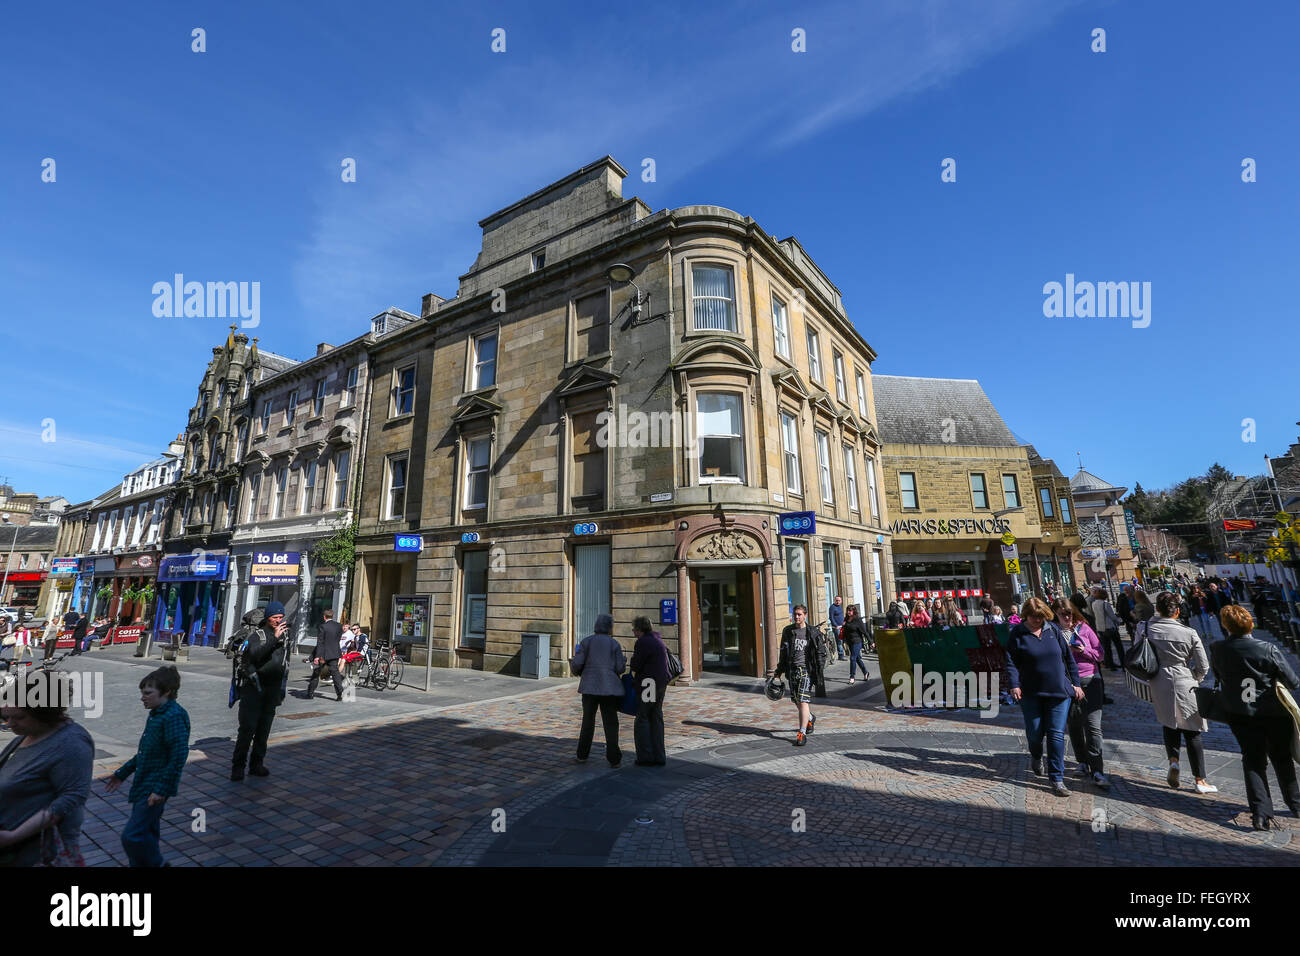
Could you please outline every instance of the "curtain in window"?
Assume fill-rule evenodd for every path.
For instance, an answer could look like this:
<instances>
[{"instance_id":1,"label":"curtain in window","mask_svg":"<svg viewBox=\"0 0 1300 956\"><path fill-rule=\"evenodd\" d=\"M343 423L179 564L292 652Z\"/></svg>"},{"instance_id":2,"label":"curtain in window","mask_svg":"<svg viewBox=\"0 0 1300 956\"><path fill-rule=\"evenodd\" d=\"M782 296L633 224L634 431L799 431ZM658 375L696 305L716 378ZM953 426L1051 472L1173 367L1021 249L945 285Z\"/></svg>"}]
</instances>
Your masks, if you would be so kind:
<instances>
[{"instance_id":1,"label":"curtain in window","mask_svg":"<svg viewBox=\"0 0 1300 956\"><path fill-rule=\"evenodd\" d=\"M576 586L575 590L576 618L575 642L593 633L596 618L601 614L610 614L611 575L610 570L610 549L608 545L575 546L574 555Z\"/></svg>"}]
</instances>

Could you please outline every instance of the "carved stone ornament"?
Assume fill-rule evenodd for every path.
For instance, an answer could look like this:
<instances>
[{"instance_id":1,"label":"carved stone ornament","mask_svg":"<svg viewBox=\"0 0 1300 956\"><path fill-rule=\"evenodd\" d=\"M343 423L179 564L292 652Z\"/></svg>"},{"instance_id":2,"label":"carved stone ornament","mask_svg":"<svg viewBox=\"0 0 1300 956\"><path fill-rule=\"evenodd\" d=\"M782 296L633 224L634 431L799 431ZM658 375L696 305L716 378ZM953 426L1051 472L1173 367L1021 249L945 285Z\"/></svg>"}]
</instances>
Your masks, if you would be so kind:
<instances>
[{"instance_id":1,"label":"carved stone ornament","mask_svg":"<svg viewBox=\"0 0 1300 956\"><path fill-rule=\"evenodd\" d=\"M750 535L729 531L717 531L701 537L692 542L687 553L687 559L702 559L725 560L752 559L761 557L761 551L757 542Z\"/></svg>"}]
</instances>

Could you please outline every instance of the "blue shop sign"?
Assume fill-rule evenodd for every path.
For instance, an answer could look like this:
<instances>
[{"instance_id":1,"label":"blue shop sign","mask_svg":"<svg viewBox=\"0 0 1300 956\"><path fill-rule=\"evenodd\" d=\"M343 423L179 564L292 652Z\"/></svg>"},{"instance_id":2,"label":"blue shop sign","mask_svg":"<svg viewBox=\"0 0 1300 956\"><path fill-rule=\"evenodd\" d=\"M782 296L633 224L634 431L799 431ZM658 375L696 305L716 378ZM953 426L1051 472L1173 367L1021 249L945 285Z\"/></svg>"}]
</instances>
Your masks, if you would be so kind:
<instances>
[{"instance_id":1,"label":"blue shop sign","mask_svg":"<svg viewBox=\"0 0 1300 956\"><path fill-rule=\"evenodd\" d=\"M422 535L402 534L395 534L394 550L398 552L421 552L423 547Z\"/></svg>"},{"instance_id":2,"label":"blue shop sign","mask_svg":"<svg viewBox=\"0 0 1300 956\"><path fill-rule=\"evenodd\" d=\"M157 578L159 582L214 581L224 580L227 572L228 554L188 554L164 557L160 565Z\"/></svg>"},{"instance_id":3,"label":"blue shop sign","mask_svg":"<svg viewBox=\"0 0 1300 956\"><path fill-rule=\"evenodd\" d=\"M663 599L661 602L660 623L665 625L677 623L677 608L675 599Z\"/></svg>"},{"instance_id":4,"label":"blue shop sign","mask_svg":"<svg viewBox=\"0 0 1300 956\"><path fill-rule=\"evenodd\" d=\"M593 535L598 533L598 526L594 521L575 524L573 530L573 534L578 536L589 535Z\"/></svg>"},{"instance_id":5,"label":"blue shop sign","mask_svg":"<svg viewBox=\"0 0 1300 956\"><path fill-rule=\"evenodd\" d=\"M782 535L812 535L816 533L816 523L815 512L798 512L794 513L786 513L778 515L779 523L779 530Z\"/></svg>"},{"instance_id":6,"label":"blue shop sign","mask_svg":"<svg viewBox=\"0 0 1300 956\"><path fill-rule=\"evenodd\" d=\"M480 533L476 532L464 532L461 537L461 544L467 544L478 543L480 540Z\"/></svg>"}]
</instances>

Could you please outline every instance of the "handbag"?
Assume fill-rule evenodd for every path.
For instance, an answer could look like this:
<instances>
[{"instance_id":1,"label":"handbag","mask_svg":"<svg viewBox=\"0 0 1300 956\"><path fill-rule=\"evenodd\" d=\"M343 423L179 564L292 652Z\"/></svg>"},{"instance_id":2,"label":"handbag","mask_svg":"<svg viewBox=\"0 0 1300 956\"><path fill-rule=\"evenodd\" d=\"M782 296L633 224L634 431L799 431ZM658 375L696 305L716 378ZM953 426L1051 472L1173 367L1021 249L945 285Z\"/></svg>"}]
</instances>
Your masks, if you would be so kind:
<instances>
[{"instance_id":1,"label":"handbag","mask_svg":"<svg viewBox=\"0 0 1300 956\"><path fill-rule=\"evenodd\" d=\"M670 682L674 680L683 673L683 666L679 657L670 651L666 651L667 657L667 666Z\"/></svg>"},{"instance_id":2,"label":"handbag","mask_svg":"<svg viewBox=\"0 0 1300 956\"><path fill-rule=\"evenodd\" d=\"M58 826L52 825L41 831L41 866L52 868L74 868L86 866L83 856L79 850L75 851L71 850L61 836Z\"/></svg>"},{"instance_id":3,"label":"handbag","mask_svg":"<svg viewBox=\"0 0 1300 956\"><path fill-rule=\"evenodd\" d=\"M1291 749L1292 759L1300 763L1300 708L1286 686L1275 680L1275 690L1278 701L1291 718L1292 722Z\"/></svg>"},{"instance_id":4,"label":"handbag","mask_svg":"<svg viewBox=\"0 0 1300 956\"><path fill-rule=\"evenodd\" d=\"M1227 723L1230 715L1223 706L1219 685L1217 681L1213 689L1198 685L1193 688L1198 714L1204 719L1218 722Z\"/></svg>"},{"instance_id":5,"label":"handbag","mask_svg":"<svg viewBox=\"0 0 1300 956\"><path fill-rule=\"evenodd\" d=\"M638 686L633 674L629 671L620 677L623 687L623 697L619 708L620 712L633 716L636 715L639 701Z\"/></svg>"},{"instance_id":6,"label":"handbag","mask_svg":"<svg viewBox=\"0 0 1300 956\"><path fill-rule=\"evenodd\" d=\"M1133 644L1124 656L1124 668L1140 680L1148 681L1155 677L1159 670L1159 663L1153 647L1150 642L1147 635L1147 628L1143 626L1141 633L1137 635Z\"/></svg>"}]
</instances>

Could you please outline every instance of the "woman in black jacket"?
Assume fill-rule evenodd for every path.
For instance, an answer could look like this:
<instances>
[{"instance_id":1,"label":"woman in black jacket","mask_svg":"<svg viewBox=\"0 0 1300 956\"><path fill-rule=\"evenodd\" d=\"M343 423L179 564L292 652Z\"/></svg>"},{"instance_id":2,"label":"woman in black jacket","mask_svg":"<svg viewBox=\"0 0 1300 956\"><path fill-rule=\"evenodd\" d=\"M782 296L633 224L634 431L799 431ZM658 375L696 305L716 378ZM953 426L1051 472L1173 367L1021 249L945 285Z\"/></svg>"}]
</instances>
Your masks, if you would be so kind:
<instances>
[{"instance_id":1,"label":"woman in black jacket","mask_svg":"<svg viewBox=\"0 0 1300 956\"><path fill-rule=\"evenodd\" d=\"M870 643L871 631L869 623L860 616L856 604L848 608L841 634L842 640L849 648L850 677L849 684L855 684L855 668L862 670L864 682L869 676L865 664L860 657L864 644Z\"/></svg>"},{"instance_id":2,"label":"woman in black jacket","mask_svg":"<svg viewBox=\"0 0 1300 956\"><path fill-rule=\"evenodd\" d=\"M904 627L907 618L906 614L896 602L891 602L887 614L887 626L891 629L899 629Z\"/></svg>"},{"instance_id":3,"label":"woman in black jacket","mask_svg":"<svg viewBox=\"0 0 1300 956\"><path fill-rule=\"evenodd\" d=\"M1229 712L1228 724L1240 746L1253 829L1266 830L1272 827L1273 805L1267 778L1267 764L1271 761L1284 799L1293 816L1300 816L1300 790L1291 752L1291 741L1295 730L1292 718L1277 697L1277 685L1279 681L1294 691L1300 688L1300 680L1277 646L1252 637L1254 622L1249 612L1239 605L1229 605L1221 612L1220 621L1226 639L1210 644L1211 666L1221 687L1219 695L1223 708Z\"/></svg>"}]
</instances>

